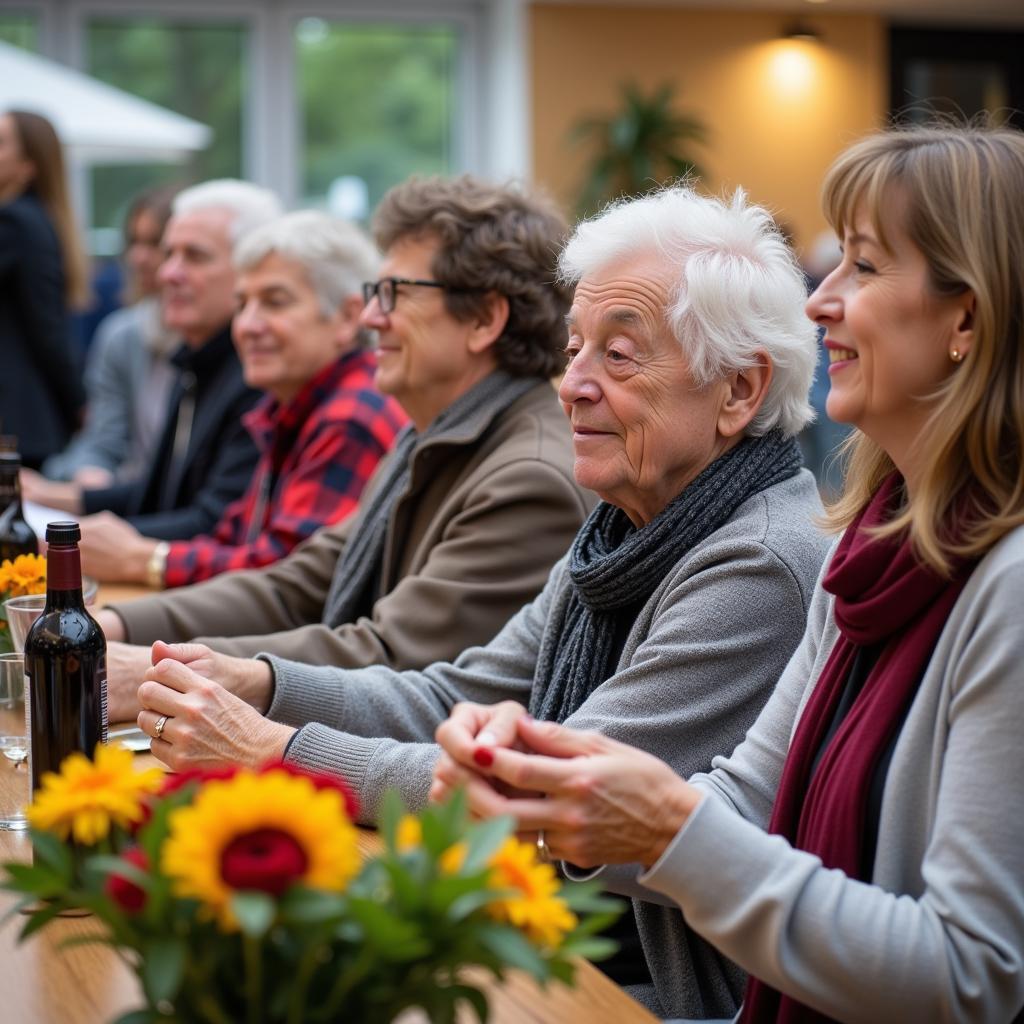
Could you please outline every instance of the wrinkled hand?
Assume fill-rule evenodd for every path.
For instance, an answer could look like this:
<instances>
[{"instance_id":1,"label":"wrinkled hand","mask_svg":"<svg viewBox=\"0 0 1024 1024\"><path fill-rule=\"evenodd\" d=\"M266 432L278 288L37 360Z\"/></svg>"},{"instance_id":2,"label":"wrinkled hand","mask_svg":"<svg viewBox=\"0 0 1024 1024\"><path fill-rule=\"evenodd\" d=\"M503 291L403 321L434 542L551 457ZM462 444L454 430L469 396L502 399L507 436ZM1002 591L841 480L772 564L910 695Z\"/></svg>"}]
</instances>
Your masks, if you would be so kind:
<instances>
[{"instance_id":1,"label":"wrinkled hand","mask_svg":"<svg viewBox=\"0 0 1024 1024\"><path fill-rule=\"evenodd\" d=\"M273 679L270 667L267 663L256 659L235 657L215 652L205 645L193 643L185 644L167 644L158 642L153 645L152 661L154 665L162 659L170 659L182 663L203 677L217 682L230 693L244 700L262 714L266 714L271 702L273 687Z\"/></svg>"},{"instance_id":2,"label":"wrinkled hand","mask_svg":"<svg viewBox=\"0 0 1024 1024\"><path fill-rule=\"evenodd\" d=\"M82 488L75 483L51 481L35 471L23 468L20 473L20 482L23 499L42 505L76 514L81 512Z\"/></svg>"},{"instance_id":3,"label":"wrinkled hand","mask_svg":"<svg viewBox=\"0 0 1024 1024\"><path fill-rule=\"evenodd\" d=\"M102 581L140 583L146 582L148 562L158 542L143 536L131 524L110 512L101 512L82 519L80 523L82 537L80 545L83 572Z\"/></svg>"},{"instance_id":4,"label":"wrinkled hand","mask_svg":"<svg viewBox=\"0 0 1024 1024\"><path fill-rule=\"evenodd\" d=\"M535 722L525 715L517 720L517 737L533 754L502 747L493 749L493 763L489 768L477 767L476 771L517 790L542 794L538 797L509 797L488 786L470 785L467 790L472 812L482 818L511 814L522 832L544 830L546 843L554 856L584 867L615 863L654 864L700 801L700 793L655 757L594 732L575 731L552 723ZM438 761L435 778L447 787L463 782L461 765L449 776L450 759Z\"/></svg>"},{"instance_id":5,"label":"wrinkled hand","mask_svg":"<svg viewBox=\"0 0 1024 1024\"><path fill-rule=\"evenodd\" d=\"M175 771L206 770L232 765L254 768L282 756L294 729L268 720L242 700L179 661L163 658L149 670L137 694L143 709L138 716L139 727L152 738L151 749L154 755ZM168 717L160 737L155 736L157 723L164 714Z\"/></svg>"},{"instance_id":6,"label":"wrinkled hand","mask_svg":"<svg viewBox=\"0 0 1024 1024\"><path fill-rule=\"evenodd\" d=\"M112 641L108 640L106 656L109 718L111 722L131 721L136 718L140 709L138 688L152 665L149 648Z\"/></svg>"}]
</instances>

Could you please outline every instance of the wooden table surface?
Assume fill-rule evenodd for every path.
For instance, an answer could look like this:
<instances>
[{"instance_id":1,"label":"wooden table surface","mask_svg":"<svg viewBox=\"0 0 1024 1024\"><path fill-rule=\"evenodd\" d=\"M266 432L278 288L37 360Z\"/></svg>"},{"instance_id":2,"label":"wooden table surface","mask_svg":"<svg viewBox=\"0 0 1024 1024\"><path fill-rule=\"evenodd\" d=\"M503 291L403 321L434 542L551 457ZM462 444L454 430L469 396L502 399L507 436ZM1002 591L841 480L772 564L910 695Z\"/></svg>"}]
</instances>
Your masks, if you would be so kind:
<instances>
[{"instance_id":1,"label":"wooden table surface","mask_svg":"<svg viewBox=\"0 0 1024 1024\"><path fill-rule=\"evenodd\" d=\"M96 945L59 949L62 940L96 931L97 923L89 918L58 920L19 947L15 941L24 919L19 917L0 926L0 1020L7 1024L105 1024L126 1011L141 1005L138 985L133 974L111 949ZM655 1024L656 1019L589 963L578 964L576 989L554 984L544 991L525 975L514 973L504 985L485 983L491 1006L491 1024L576 1024ZM31 845L24 834L0 831L0 862L28 860ZM6 759L0 759L0 799L4 799L26 769L14 769ZM143 588L103 586L98 604L146 593ZM359 840L364 853L372 852L379 842L374 832L362 831ZM16 902L12 894L0 892L0 917ZM158 763L147 755L140 755L140 762ZM463 1014L464 1021L475 1020L471 1012Z\"/></svg>"}]
</instances>

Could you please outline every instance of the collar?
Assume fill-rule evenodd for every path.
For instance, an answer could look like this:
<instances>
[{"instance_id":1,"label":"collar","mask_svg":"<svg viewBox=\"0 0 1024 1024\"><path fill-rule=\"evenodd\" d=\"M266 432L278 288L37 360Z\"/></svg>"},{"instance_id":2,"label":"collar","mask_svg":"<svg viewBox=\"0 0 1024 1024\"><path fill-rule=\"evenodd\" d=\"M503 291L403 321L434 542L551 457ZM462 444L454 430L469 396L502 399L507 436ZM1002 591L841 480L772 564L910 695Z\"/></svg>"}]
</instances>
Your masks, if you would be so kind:
<instances>
[{"instance_id":1,"label":"collar","mask_svg":"<svg viewBox=\"0 0 1024 1024\"><path fill-rule=\"evenodd\" d=\"M213 373L230 357L236 357L231 334L231 323L229 320L221 330L214 334L197 349L184 343L174 352L169 361L180 370L193 372L199 380Z\"/></svg>"},{"instance_id":2,"label":"collar","mask_svg":"<svg viewBox=\"0 0 1024 1024\"><path fill-rule=\"evenodd\" d=\"M290 440L297 436L311 415L335 394L346 387L347 381L354 376L373 375L374 365L372 356L364 350L356 350L345 354L322 370L309 381L292 400L283 405L270 395L266 395L254 408L243 416L243 423L262 453L268 451L284 438Z\"/></svg>"}]
</instances>

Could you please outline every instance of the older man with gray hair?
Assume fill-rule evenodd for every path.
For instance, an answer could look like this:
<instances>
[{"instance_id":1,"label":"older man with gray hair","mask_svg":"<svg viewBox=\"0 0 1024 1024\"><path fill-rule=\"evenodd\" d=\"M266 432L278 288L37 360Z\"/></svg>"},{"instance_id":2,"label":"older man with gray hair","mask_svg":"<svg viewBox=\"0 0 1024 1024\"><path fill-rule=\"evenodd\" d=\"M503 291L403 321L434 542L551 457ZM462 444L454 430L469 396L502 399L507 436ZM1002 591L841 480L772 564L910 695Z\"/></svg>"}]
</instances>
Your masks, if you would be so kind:
<instances>
[{"instance_id":1,"label":"older man with gray hair","mask_svg":"<svg viewBox=\"0 0 1024 1024\"><path fill-rule=\"evenodd\" d=\"M84 550L116 552L124 524L157 542L192 537L211 531L229 504L244 494L259 455L241 420L261 395L245 383L229 330L235 307L236 274L232 261L232 246L249 231L281 215L282 207L272 192L242 181L217 179L185 190L176 197L162 243L165 259L159 271L162 316L167 327L180 334L183 344L171 359L180 375L171 392L163 432L147 471L136 480L96 489L32 478L23 481L26 498L88 518L83 521ZM161 565L150 566L153 576L162 575Z\"/></svg>"}]
</instances>

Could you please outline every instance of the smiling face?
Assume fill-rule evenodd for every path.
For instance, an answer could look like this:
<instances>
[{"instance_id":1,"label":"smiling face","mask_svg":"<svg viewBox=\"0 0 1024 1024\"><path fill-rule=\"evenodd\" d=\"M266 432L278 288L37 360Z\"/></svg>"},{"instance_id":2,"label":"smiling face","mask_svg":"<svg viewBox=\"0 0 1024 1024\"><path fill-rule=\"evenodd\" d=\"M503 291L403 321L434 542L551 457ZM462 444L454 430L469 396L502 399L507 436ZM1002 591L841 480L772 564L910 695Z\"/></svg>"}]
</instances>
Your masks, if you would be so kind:
<instances>
[{"instance_id":1,"label":"smiling face","mask_svg":"<svg viewBox=\"0 0 1024 1024\"><path fill-rule=\"evenodd\" d=\"M191 346L201 346L226 325L235 310L235 280L230 233L232 214L225 209L209 208L173 216L169 222L163 238L163 260L158 272L164 321L167 327L180 333Z\"/></svg>"},{"instance_id":2,"label":"smiling face","mask_svg":"<svg viewBox=\"0 0 1024 1024\"><path fill-rule=\"evenodd\" d=\"M31 162L25 159L21 141L14 118L9 114L0 115L0 202L5 202L15 198L25 191L34 176L34 168Z\"/></svg>"},{"instance_id":3,"label":"smiling face","mask_svg":"<svg viewBox=\"0 0 1024 1024\"><path fill-rule=\"evenodd\" d=\"M807 315L826 329L824 343L829 356L830 390L825 407L834 421L855 425L886 450L905 477L913 470L913 442L919 437L934 406L936 390L957 367L950 355L955 347L962 358L968 354L971 342L969 325L973 299L970 292L952 296L939 296L930 283L926 258L902 228L899 204L891 199L883 211L888 247L884 246L863 205L857 209L844 233L842 262L820 285L807 302Z\"/></svg>"},{"instance_id":4,"label":"smiling face","mask_svg":"<svg viewBox=\"0 0 1024 1024\"><path fill-rule=\"evenodd\" d=\"M237 311L232 324L232 333L247 385L268 391L281 402L289 402L314 377L344 353L355 348L362 301L353 295L331 316L324 315L317 295L302 265L272 253L255 266L239 273L236 291Z\"/></svg>"},{"instance_id":5,"label":"smiling face","mask_svg":"<svg viewBox=\"0 0 1024 1024\"><path fill-rule=\"evenodd\" d=\"M159 288L157 274L163 259L163 253L161 248L162 228L160 221L151 210L142 207L132 219L128 229L127 245L125 251L125 260L133 280L137 294L145 296L154 294Z\"/></svg>"},{"instance_id":6,"label":"smiling face","mask_svg":"<svg viewBox=\"0 0 1024 1024\"><path fill-rule=\"evenodd\" d=\"M491 324L457 320L446 310L443 290L433 287L397 285L394 310L384 315L376 297L366 306L360 322L378 333L376 385L382 392L396 398L421 432L448 406L496 368L497 361L492 348L505 320ZM380 268L380 276L432 281L437 241L428 237L399 238L389 249Z\"/></svg>"},{"instance_id":7,"label":"smiling face","mask_svg":"<svg viewBox=\"0 0 1024 1024\"><path fill-rule=\"evenodd\" d=\"M649 522L696 476L735 441L719 434L719 416L729 388L725 381L699 388L693 379L682 347L673 335L665 318L672 284L663 258L654 255L625 258L580 279L569 316L568 366L558 393L572 424L576 480L603 499L624 509L636 526Z\"/></svg>"}]
</instances>

